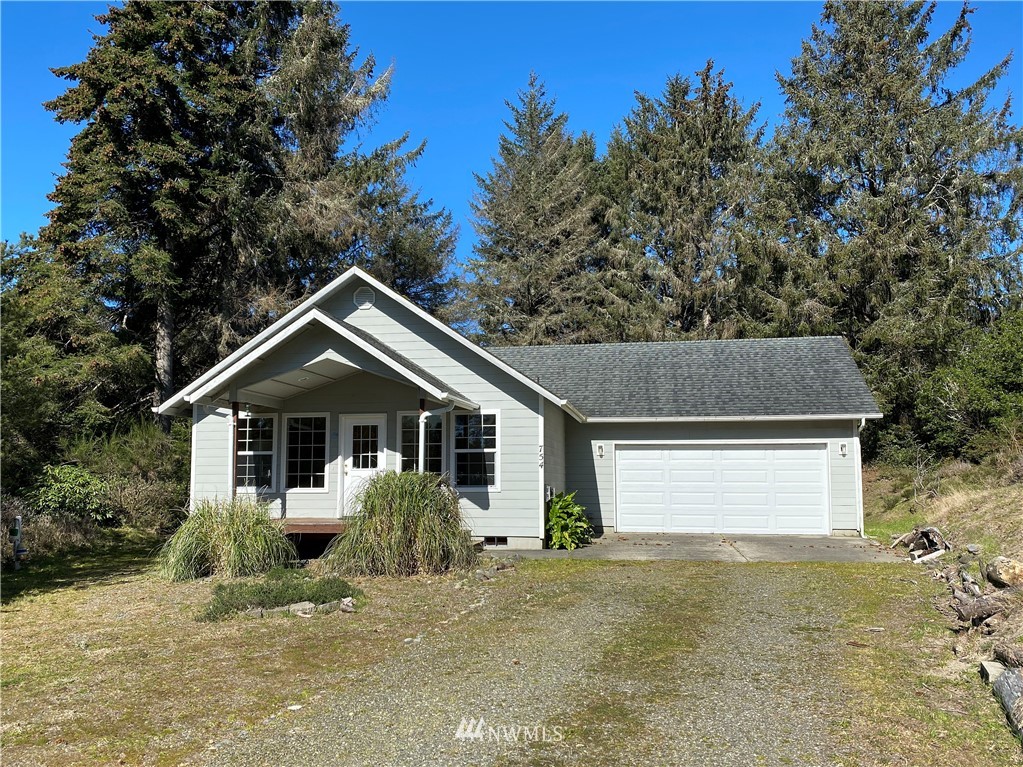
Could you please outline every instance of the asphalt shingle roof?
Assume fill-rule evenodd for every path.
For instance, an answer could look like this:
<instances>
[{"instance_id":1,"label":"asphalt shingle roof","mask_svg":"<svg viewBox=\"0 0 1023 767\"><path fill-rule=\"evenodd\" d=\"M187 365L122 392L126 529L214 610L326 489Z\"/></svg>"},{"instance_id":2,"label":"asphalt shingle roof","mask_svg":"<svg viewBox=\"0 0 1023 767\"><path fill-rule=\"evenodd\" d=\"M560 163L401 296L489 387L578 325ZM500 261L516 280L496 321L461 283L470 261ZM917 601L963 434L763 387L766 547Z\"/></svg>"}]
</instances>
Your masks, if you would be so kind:
<instances>
[{"instance_id":1,"label":"asphalt shingle roof","mask_svg":"<svg viewBox=\"0 0 1023 767\"><path fill-rule=\"evenodd\" d=\"M497 357L569 402L589 418L667 418L860 415L879 414L879 410L842 337L811 337L803 338L599 344L488 348Z\"/></svg>"}]
</instances>

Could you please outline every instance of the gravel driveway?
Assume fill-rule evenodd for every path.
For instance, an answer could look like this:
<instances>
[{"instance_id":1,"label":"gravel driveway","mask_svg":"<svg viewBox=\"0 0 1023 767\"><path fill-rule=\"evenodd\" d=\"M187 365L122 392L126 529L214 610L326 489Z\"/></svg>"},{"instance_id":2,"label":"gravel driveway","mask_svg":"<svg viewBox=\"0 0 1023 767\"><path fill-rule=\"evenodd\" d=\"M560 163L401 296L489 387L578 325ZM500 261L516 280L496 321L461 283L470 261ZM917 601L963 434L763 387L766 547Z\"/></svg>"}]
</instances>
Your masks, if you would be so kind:
<instances>
[{"instance_id":1,"label":"gravel driveway","mask_svg":"<svg viewBox=\"0 0 1023 767\"><path fill-rule=\"evenodd\" d=\"M403 650L352 681L344 693L324 692L250 730L216 744L203 754L199 763L214 765L513 765L525 764L632 765L832 765L844 750L838 737L845 697L829 663L847 647L829 635L848 607L837 597L842 565L757 565L549 561L526 562L492 582L474 585L475 605L460 618L410 642L396 636ZM486 721L470 738L456 738L462 720Z\"/></svg>"}]
</instances>

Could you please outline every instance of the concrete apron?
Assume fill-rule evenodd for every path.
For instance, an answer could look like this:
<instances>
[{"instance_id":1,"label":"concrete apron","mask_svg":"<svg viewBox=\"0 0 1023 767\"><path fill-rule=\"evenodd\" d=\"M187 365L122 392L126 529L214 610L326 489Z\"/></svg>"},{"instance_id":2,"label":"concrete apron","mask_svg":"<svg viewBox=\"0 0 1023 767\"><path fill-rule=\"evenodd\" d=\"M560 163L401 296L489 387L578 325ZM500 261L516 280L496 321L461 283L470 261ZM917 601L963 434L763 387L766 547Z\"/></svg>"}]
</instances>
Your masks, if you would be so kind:
<instances>
[{"instance_id":1,"label":"concrete apron","mask_svg":"<svg viewBox=\"0 0 1023 767\"><path fill-rule=\"evenodd\" d=\"M590 544L573 551L557 550L515 550L516 554L525 558L566 558L620 560L664 560L742 562L891 562L907 561L884 547L864 538L815 536L765 535L669 534L607 533Z\"/></svg>"}]
</instances>

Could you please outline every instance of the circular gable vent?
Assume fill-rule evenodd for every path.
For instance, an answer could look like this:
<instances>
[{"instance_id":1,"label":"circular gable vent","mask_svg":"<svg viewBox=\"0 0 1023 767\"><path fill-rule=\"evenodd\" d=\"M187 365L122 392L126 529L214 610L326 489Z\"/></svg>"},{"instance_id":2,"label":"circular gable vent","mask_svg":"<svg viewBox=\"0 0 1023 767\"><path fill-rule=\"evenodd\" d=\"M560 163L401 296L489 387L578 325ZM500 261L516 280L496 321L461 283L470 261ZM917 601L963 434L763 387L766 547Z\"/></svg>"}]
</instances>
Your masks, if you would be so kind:
<instances>
[{"instance_id":1,"label":"circular gable vent","mask_svg":"<svg viewBox=\"0 0 1023 767\"><path fill-rule=\"evenodd\" d=\"M374 305L375 299L375 293L371 287L359 287L354 294L354 302L358 309L367 309Z\"/></svg>"}]
</instances>

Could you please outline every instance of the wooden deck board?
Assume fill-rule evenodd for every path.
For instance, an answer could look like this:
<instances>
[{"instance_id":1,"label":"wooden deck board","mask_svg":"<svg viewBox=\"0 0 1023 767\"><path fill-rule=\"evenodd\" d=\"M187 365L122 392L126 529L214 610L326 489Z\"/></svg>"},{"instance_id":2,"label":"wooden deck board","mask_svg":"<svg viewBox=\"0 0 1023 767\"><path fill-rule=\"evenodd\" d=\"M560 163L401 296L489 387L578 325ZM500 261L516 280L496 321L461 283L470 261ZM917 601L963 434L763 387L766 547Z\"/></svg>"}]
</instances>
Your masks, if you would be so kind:
<instances>
[{"instance_id":1,"label":"wooden deck board","mask_svg":"<svg viewBox=\"0 0 1023 767\"><path fill-rule=\"evenodd\" d=\"M334 518L304 518L294 519L284 518L284 533L289 534L338 534L345 528L345 521Z\"/></svg>"}]
</instances>

